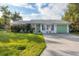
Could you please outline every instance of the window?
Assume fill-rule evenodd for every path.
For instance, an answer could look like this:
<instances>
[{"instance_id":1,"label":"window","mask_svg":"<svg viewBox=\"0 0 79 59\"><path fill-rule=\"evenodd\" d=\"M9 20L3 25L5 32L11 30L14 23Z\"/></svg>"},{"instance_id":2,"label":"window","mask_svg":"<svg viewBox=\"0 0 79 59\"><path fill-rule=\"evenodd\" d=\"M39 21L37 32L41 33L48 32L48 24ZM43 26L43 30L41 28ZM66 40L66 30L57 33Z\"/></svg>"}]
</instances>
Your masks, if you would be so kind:
<instances>
[{"instance_id":1,"label":"window","mask_svg":"<svg viewBox=\"0 0 79 59\"><path fill-rule=\"evenodd\" d=\"M42 30L45 30L45 26L43 24L42 26Z\"/></svg>"},{"instance_id":2,"label":"window","mask_svg":"<svg viewBox=\"0 0 79 59\"><path fill-rule=\"evenodd\" d=\"M47 25L47 31L49 29L49 25Z\"/></svg>"},{"instance_id":3,"label":"window","mask_svg":"<svg viewBox=\"0 0 79 59\"><path fill-rule=\"evenodd\" d=\"M37 32L40 32L40 24L37 24Z\"/></svg>"},{"instance_id":4,"label":"window","mask_svg":"<svg viewBox=\"0 0 79 59\"><path fill-rule=\"evenodd\" d=\"M54 30L54 25L51 25L51 30Z\"/></svg>"}]
</instances>

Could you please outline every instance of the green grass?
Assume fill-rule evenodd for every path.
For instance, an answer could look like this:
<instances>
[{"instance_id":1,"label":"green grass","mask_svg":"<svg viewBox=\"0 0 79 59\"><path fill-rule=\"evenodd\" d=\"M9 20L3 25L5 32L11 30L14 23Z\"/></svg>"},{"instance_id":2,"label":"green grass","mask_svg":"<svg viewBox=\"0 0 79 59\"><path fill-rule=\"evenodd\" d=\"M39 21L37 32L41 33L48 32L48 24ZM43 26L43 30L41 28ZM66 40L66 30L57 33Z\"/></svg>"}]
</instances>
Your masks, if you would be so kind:
<instances>
[{"instance_id":1,"label":"green grass","mask_svg":"<svg viewBox=\"0 0 79 59\"><path fill-rule=\"evenodd\" d=\"M13 32L8 33L10 32L0 31L0 56L39 56L45 48L46 46L43 36L43 35L32 34L28 33L30 34L22 33L11 33Z\"/></svg>"}]
</instances>

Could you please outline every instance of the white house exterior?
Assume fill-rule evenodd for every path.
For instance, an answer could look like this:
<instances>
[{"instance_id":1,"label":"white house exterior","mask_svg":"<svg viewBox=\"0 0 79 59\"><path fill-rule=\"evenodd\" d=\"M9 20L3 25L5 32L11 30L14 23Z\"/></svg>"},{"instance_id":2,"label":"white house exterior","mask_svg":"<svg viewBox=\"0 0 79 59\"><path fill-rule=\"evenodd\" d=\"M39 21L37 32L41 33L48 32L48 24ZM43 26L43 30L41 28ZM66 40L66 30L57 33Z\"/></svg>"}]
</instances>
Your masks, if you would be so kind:
<instances>
[{"instance_id":1,"label":"white house exterior","mask_svg":"<svg viewBox=\"0 0 79 59\"><path fill-rule=\"evenodd\" d=\"M59 20L32 20L30 21L18 21L11 23L14 25L19 25L23 24L28 25L26 24L31 24L34 29L34 32L37 33L41 32L44 33L69 33L69 25L70 23L65 21Z\"/></svg>"}]
</instances>

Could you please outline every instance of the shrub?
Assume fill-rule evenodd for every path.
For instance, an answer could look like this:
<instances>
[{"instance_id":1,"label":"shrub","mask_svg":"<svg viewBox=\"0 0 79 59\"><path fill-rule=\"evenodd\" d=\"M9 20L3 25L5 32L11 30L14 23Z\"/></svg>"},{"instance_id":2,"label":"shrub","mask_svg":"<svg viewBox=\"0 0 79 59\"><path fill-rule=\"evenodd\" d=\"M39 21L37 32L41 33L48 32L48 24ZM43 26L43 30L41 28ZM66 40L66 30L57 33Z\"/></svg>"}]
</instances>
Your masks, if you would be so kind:
<instances>
[{"instance_id":1,"label":"shrub","mask_svg":"<svg viewBox=\"0 0 79 59\"><path fill-rule=\"evenodd\" d=\"M16 32L29 33L33 33L33 29L34 30L31 26L31 24L26 24L28 25L15 25L11 26L11 30L12 32Z\"/></svg>"}]
</instances>

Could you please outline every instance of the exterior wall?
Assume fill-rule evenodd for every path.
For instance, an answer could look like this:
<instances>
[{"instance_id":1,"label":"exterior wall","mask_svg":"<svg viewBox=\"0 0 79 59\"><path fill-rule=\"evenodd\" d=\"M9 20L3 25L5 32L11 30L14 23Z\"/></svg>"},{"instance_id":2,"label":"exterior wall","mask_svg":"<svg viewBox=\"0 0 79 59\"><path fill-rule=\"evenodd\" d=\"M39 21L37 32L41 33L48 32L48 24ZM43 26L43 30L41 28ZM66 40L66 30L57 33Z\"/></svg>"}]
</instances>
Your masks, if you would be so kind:
<instances>
[{"instance_id":1,"label":"exterior wall","mask_svg":"<svg viewBox=\"0 0 79 59\"><path fill-rule=\"evenodd\" d=\"M69 26L65 24L58 24L57 27L57 31L55 32L60 33L68 33L68 31L69 31L67 27Z\"/></svg>"}]
</instances>

